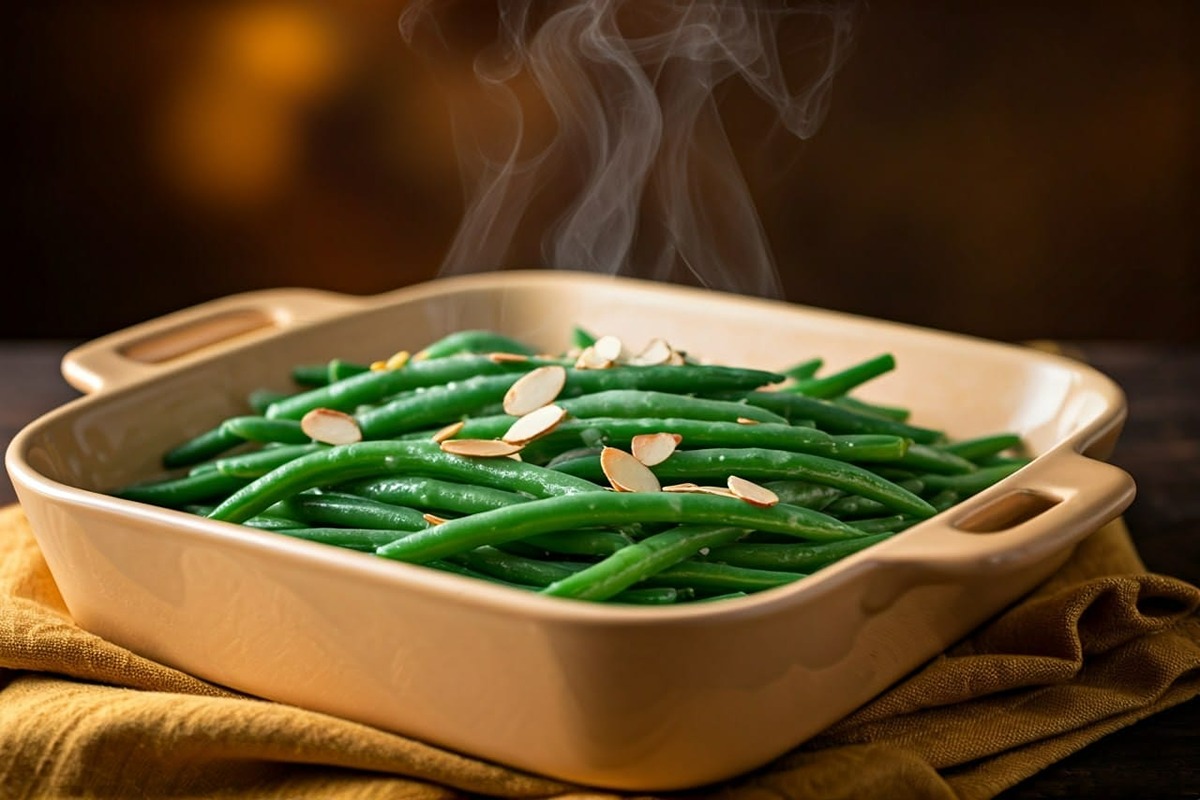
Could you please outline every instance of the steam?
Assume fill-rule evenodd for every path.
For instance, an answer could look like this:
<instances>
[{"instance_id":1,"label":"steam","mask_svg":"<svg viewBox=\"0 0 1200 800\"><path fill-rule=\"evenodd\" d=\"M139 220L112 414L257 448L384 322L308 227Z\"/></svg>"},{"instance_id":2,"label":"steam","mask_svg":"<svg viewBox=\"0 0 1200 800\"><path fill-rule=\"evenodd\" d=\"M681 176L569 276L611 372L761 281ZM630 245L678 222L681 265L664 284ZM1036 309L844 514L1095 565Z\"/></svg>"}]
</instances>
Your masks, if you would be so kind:
<instances>
[{"instance_id":1,"label":"steam","mask_svg":"<svg viewBox=\"0 0 1200 800\"><path fill-rule=\"evenodd\" d=\"M716 93L735 78L772 106L780 126L801 139L813 135L825 114L833 77L847 53L855 10L854 3L704 0L564 0L560 2L500 1L498 36L471 54L469 78L455 68L465 48L456 40L452 6L436 0L416 0L400 18L400 30L409 44L433 42L425 51L453 85L448 87L455 141L468 199L464 217L442 265L442 275L518 266L544 266L688 283L748 294L779 296L779 279L754 203L725 130ZM801 81L788 80L799 60L809 69ZM480 9L468 2L459 22Z\"/></svg>"}]
</instances>

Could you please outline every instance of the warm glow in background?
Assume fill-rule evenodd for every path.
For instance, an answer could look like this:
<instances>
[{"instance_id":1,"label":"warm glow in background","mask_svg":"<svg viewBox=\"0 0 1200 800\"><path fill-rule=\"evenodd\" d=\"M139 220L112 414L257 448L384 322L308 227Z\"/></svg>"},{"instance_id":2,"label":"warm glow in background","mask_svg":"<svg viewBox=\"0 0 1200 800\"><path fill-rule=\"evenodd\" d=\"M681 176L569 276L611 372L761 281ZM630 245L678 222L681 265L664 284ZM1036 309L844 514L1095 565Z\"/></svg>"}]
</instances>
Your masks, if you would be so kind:
<instances>
[{"instance_id":1,"label":"warm glow in background","mask_svg":"<svg viewBox=\"0 0 1200 800\"><path fill-rule=\"evenodd\" d=\"M998 338L1062 337L1200 340L1197 168L1200 54L1188 39L1200 18L1196 2L1053 4L900 1L869 6L860 23L855 51L835 82L829 117L815 138L802 144L768 132L764 110L734 93L730 127L791 301ZM246 289L296 284L368 295L433 277L461 213L462 197L443 92L472 90L435 80L397 32L400 0L225 0L221 2L80 2L25 3L12 19L17 88L5 110L18 144L13 151L15 230L6 272L17 282L0 324L4 337L93 336L200 301ZM486 34L489 2L466 0Z\"/></svg>"}]
</instances>

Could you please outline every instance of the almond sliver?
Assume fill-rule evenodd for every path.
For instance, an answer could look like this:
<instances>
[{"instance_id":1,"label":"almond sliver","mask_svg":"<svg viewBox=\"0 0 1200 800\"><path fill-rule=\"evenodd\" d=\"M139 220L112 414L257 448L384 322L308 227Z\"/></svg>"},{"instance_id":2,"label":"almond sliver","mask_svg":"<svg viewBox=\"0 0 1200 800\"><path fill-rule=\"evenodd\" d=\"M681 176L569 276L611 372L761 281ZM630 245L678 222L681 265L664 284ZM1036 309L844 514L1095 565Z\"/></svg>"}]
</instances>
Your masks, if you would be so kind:
<instances>
[{"instance_id":1,"label":"almond sliver","mask_svg":"<svg viewBox=\"0 0 1200 800\"><path fill-rule=\"evenodd\" d=\"M494 363L517 363L530 361L528 357L522 354L503 352L494 352L488 354L487 358Z\"/></svg>"},{"instance_id":2,"label":"almond sliver","mask_svg":"<svg viewBox=\"0 0 1200 800\"><path fill-rule=\"evenodd\" d=\"M604 358L598 354L594 347L590 346L581 351L577 357L574 365L576 369L606 369L613 366L612 360Z\"/></svg>"},{"instance_id":3,"label":"almond sliver","mask_svg":"<svg viewBox=\"0 0 1200 800\"><path fill-rule=\"evenodd\" d=\"M306 413L301 420L301 430L314 441L334 445L341 445L362 441L362 433L354 417L341 411L325 408L316 408Z\"/></svg>"},{"instance_id":4,"label":"almond sliver","mask_svg":"<svg viewBox=\"0 0 1200 800\"><path fill-rule=\"evenodd\" d=\"M653 366L667 363L671 358L673 351L670 345L664 339L656 338L650 341L643 350L632 359L631 363L643 366Z\"/></svg>"},{"instance_id":5,"label":"almond sliver","mask_svg":"<svg viewBox=\"0 0 1200 800\"><path fill-rule=\"evenodd\" d=\"M663 488L663 492L680 493L687 493L706 494L732 498L738 497L732 491L724 487L716 486L705 486L692 483L683 483L669 486Z\"/></svg>"},{"instance_id":6,"label":"almond sliver","mask_svg":"<svg viewBox=\"0 0 1200 800\"><path fill-rule=\"evenodd\" d=\"M779 498L774 492L767 488L732 474L727 481L728 488L734 495L752 505L765 508L773 506L779 503Z\"/></svg>"},{"instance_id":7,"label":"almond sliver","mask_svg":"<svg viewBox=\"0 0 1200 800\"><path fill-rule=\"evenodd\" d=\"M606 447L602 450L600 459L602 469L613 488L620 492L659 492L661 487L658 479L651 470L629 453L613 447Z\"/></svg>"},{"instance_id":8,"label":"almond sliver","mask_svg":"<svg viewBox=\"0 0 1200 800\"><path fill-rule=\"evenodd\" d=\"M566 369L558 365L550 365L537 368L519 378L509 389L505 395L503 405L505 413L519 417L554 401L563 388L566 378Z\"/></svg>"},{"instance_id":9,"label":"almond sliver","mask_svg":"<svg viewBox=\"0 0 1200 800\"><path fill-rule=\"evenodd\" d=\"M661 432L650 434L639 434L631 439L631 451L633 456L646 466L653 466L666 460L675 450L683 438L678 434Z\"/></svg>"},{"instance_id":10,"label":"almond sliver","mask_svg":"<svg viewBox=\"0 0 1200 800\"><path fill-rule=\"evenodd\" d=\"M465 427L465 421L461 420L447 425L435 432L432 436L432 440L439 443L452 438Z\"/></svg>"},{"instance_id":11,"label":"almond sliver","mask_svg":"<svg viewBox=\"0 0 1200 800\"><path fill-rule=\"evenodd\" d=\"M423 513L423 517L425 521L434 526L443 524L448 521L446 519L430 513Z\"/></svg>"},{"instance_id":12,"label":"almond sliver","mask_svg":"<svg viewBox=\"0 0 1200 800\"><path fill-rule=\"evenodd\" d=\"M610 335L605 335L596 341L592 346L593 351L599 359L609 362L616 362L620 360L624 348L622 342L618 337Z\"/></svg>"},{"instance_id":13,"label":"almond sliver","mask_svg":"<svg viewBox=\"0 0 1200 800\"><path fill-rule=\"evenodd\" d=\"M510 456L520 451L521 445L511 443L496 439L448 439L440 443L440 448L445 452L457 455L476 457L499 457Z\"/></svg>"},{"instance_id":14,"label":"almond sliver","mask_svg":"<svg viewBox=\"0 0 1200 800\"><path fill-rule=\"evenodd\" d=\"M551 404L536 409L522 416L513 423L502 437L504 441L516 444L524 444L552 431L567 415L566 410L556 405Z\"/></svg>"}]
</instances>

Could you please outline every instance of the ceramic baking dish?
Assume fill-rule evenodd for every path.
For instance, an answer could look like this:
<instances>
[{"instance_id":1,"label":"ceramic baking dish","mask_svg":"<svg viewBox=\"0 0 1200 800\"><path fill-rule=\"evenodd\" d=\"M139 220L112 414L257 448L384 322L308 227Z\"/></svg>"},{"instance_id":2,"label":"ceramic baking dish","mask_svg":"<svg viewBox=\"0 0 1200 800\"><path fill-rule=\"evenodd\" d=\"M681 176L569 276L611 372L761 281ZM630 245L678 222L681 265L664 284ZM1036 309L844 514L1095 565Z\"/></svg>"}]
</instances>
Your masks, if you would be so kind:
<instances>
[{"instance_id":1,"label":"ceramic baking dish","mask_svg":"<svg viewBox=\"0 0 1200 800\"><path fill-rule=\"evenodd\" d=\"M582 784L633 790L673 790L722 779L762 764L839 719L1036 585L1068 557L1074 544L1121 511L1133 497L1132 479L1104 461L1124 419L1124 397L1111 381L1084 365L1033 350L774 302L602 276L542 271L496 273L435 281L366 299L302 290L269 291L228 297L102 338L67 354L63 374L86 394L21 431L6 454L9 472L70 612L82 627L147 657L234 689L360 721L502 763ZM616 607L547 598L439 572L108 497L104 490L159 475L158 458L167 447L241 411L249 390L288 387L290 366L336 357L366 361L422 345L452 329L486 327L522 337L548 350L564 350L572 323L639 343L656 336L715 361L776 369L817 354L833 369L884 351L894 352L900 366L862 396L913 408L916 422L940 427L957 437L1007 430L1021 432L1037 457L1033 463L982 495L796 584L735 601L675 607Z\"/></svg>"}]
</instances>

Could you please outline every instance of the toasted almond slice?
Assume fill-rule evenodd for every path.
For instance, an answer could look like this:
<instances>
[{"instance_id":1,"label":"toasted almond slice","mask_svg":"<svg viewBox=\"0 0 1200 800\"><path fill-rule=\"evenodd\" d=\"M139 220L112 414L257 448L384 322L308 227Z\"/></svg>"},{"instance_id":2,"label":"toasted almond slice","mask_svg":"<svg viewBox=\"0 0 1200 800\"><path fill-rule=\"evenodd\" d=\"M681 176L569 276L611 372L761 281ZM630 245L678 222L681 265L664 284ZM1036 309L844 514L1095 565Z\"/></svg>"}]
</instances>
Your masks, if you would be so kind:
<instances>
[{"instance_id":1,"label":"toasted almond slice","mask_svg":"<svg viewBox=\"0 0 1200 800\"><path fill-rule=\"evenodd\" d=\"M686 360L684 355L678 351L672 351L669 358L666 363L672 366L682 366L686 364Z\"/></svg>"},{"instance_id":2,"label":"toasted almond slice","mask_svg":"<svg viewBox=\"0 0 1200 800\"><path fill-rule=\"evenodd\" d=\"M382 371L387 369L387 365L386 361L379 360L371 363L369 366L370 371Z\"/></svg>"},{"instance_id":3,"label":"toasted almond slice","mask_svg":"<svg viewBox=\"0 0 1200 800\"><path fill-rule=\"evenodd\" d=\"M590 346L581 350L573 366L577 369L606 369L613 366L613 362L609 359L604 358L597 353L594 347Z\"/></svg>"},{"instance_id":4,"label":"toasted almond slice","mask_svg":"<svg viewBox=\"0 0 1200 800\"><path fill-rule=\"evenodd\" d=\"M439 443L452 438L464 428L466 424L464 420L447 425L435 432L432 437L432 440Z\"/></svg>"},{"instance_id":5,"label":"toasted almond slice","mask_svg":"<svg viewBox=\"0 0 1200 800\"><path fill-rule=\"evenodd\" d=\"M355 418L343 412L326 408L316 408L306 413L301 420L301 428L304 433L315 441L333 445L351 444L362 440L362 433Z\"/></svg>"},{"instance_id":6,"label":"toasted almond slice","mask_svg":"<svg viewBox=\"0 0 1200 800\"><path fill-rule=\"evenodd\" d=\"M567 411L555 404L543 406L528 413L516 420L502 437L503 441L519 444L524 444L553 430L566 417Z\"/></svg>"},{"instance_id":7,"label":"toasted almond slice","mask_svg":"<svg viewBox=\"0 0 1200 800\"><path fill-rule=\"evenodd\" d=\"M424 513L422 516L428 523L435 526L440 525L448 521L448 520L439 516L429 513Z\"/></svg>"},{"instance_id":8,"label":"toasted almond slice","mask_svg":"<svg viewBox=\"0 0 1200 800\"><path fill-rule=\"evenodd\" d=\"M527 356L517 353L498 352L488 353L488 359L494 363L508 363L525 362L529 360Z\"/></svg>"},{"instance_id":9,"label":"toasted almond slice","mask_svg":"<svg viewBox=\"0 0 1200 800\"><path fill-rule=\"evenodd\" d=\"M403 368L411 359L411 354L405 350L401 350L389 357L385 363L387 369L394 370Z\"/></svg>"},{"instance_id":10,"label":"toasted almond slice","mask_svg":"<svg viewBox=\"0 0 1200 800\"><path fill-rule=\"evenodd\" d=\"M476 457L504 457L519 452L521 445L511 443L496 439L448 439L440 442L440 448L445 452L457 455Z\"/></svg>"},{"instance_id":11,"label":"toasted almond slice","mask_svg":"<svg viewBox=\"0 0 1200 800\"><path fill-rule=\"evenodd\" d=\"M735 494L727 488L718 486L704 486L691 483L682 483L662 488L664 492L708 494L732 498L736 498Z\"/></svg>"},{"instance_id":12,"label":"toasted almond slice","mask_svg":"<svg viewBox=\"0 0 1200 800\"><path fill-rule=\"evenodd\" d=\"M732 474L727 481L728 488L734 495L752 505L765 508L773 506L779 503L779 498L774 492L767 488Z\"/></svg>"},{"instance_id":13,"label":"toasted almond slice","mask_svg":"<svg viewBox=\"0 0 1200 800\"><path fill-rule=\"evenodd\" d=\"M598 339L592 346L594 352L601 359L610 362L618 362L621 358L624 348L622 341L618 337L611 335L605 335Z\"/></svg>"},{"instance_id":14,"label":"toasted almond slice","mask_svg":"<svg viewBox=\"0 0 1200 800\"><path fill-rule=\"evenodd\" d=\"M626 492L659 492L661 487L658 479L651 470L630 454L617 448L605 447L601 453L601 468L615 490Z\"/></svg>"},{"instance_id":15,"label":"toasted almond slice","mask_svg":"<svg viewBox=\"0 0 1200 800\"><path fill-rule=\"evenodd\" d=\"M558 365L550 365L537 368L522 376L510 387L503 400L504 413L519 417L554 401L563 388L566 378L566 369Z\"/></svg>"},{"instance_id":16,"label":"toasted almond slice","mask_svg":"<svg viewBox=\"0 0 1200 800\"><path fill-rule=\"evenodd\" d=\"M635 365L652 366L667 363L670 359L674 351L666 341L660 338L656 338L649 341L645 348L630 361Z\"/></svg>"},{"instance_id":17,"label":"toasted almond slice","mask_svg":"<svg viewBox=\"0 0 1200 800\"><path fill-rule=\"evenodd\" d=\"M661 432L650 434L641 434L634 436L631 442L631 451L633 456L646 466L653 466L665 460L671 455L682 440L682 436L673 433Z\"/></svg>"},{"instance_id":18,"label":"toasted almond slice","mask_svg":"<svg viewBox=\"0 0 1200 800\"><path fill-rule=\"evenodd\" d=\"M745 417L739 417L735 420L738 424L749 425L756 425L761 422L758 420Z\"/></svg>"}]
</instances>

